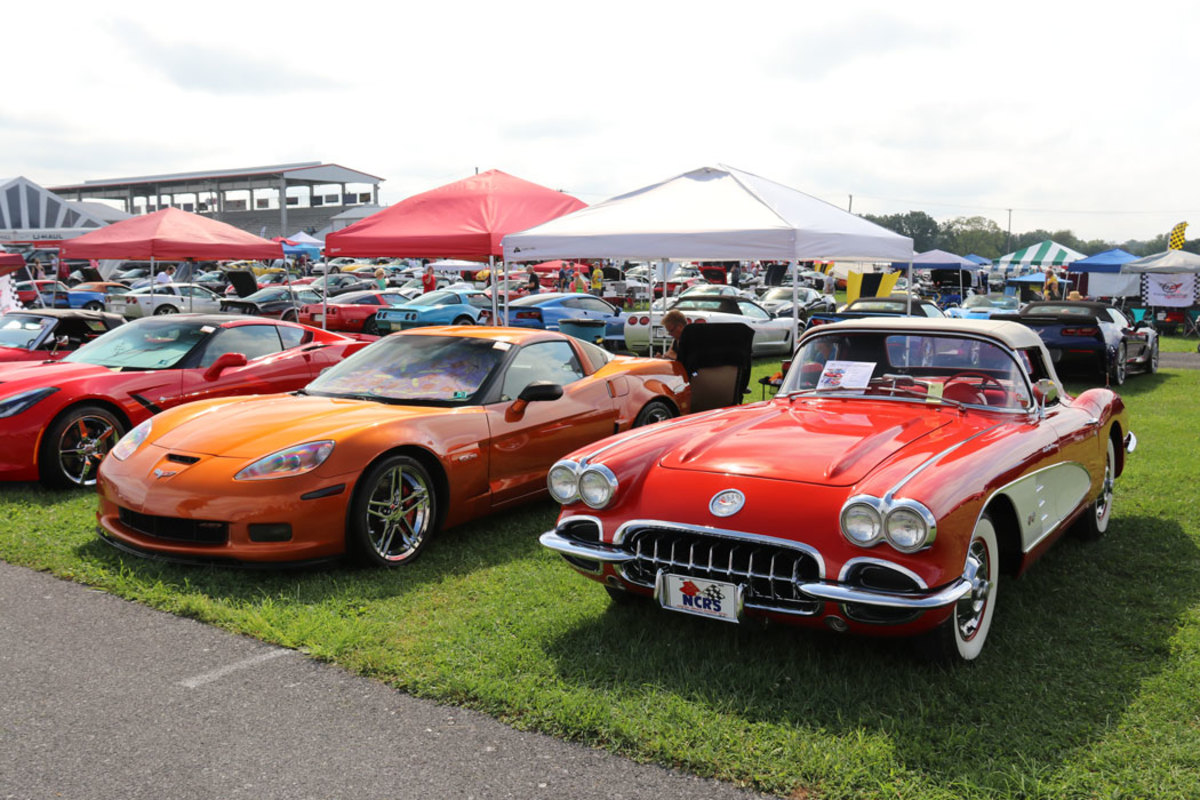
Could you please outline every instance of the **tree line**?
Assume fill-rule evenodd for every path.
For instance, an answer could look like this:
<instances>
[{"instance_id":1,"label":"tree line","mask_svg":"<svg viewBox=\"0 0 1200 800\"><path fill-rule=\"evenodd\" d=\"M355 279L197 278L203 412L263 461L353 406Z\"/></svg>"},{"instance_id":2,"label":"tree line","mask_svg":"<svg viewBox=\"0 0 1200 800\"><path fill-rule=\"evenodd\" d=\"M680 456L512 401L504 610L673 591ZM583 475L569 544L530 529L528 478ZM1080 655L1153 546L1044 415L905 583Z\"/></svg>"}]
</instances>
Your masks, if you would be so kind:
<instances>
[{"instance_id":1,"label":"tree line","mask_svg":"<svg viewBox=\"0 0 1200 800\"><path fill-rule=\"evenodd\" d=\"M1049 239L1090 256L1118 247L1134 255L1143 256L1164 251L1167 247L1169 231L1149 240L1129 240L1121 244L1099 239L1082 240L1069 230L1051 231L1040 229L1011 235L999 227L995 221L981 216L959 217L940 223L923 211L910 211L904 214L878 215L863 214L864 218L895 232L913 239L915 253L938 249L961 255L973 254L993 259ZM1186 241L1183 249L1200 254L1200 239Z\"/></svg>"}]
</instances>

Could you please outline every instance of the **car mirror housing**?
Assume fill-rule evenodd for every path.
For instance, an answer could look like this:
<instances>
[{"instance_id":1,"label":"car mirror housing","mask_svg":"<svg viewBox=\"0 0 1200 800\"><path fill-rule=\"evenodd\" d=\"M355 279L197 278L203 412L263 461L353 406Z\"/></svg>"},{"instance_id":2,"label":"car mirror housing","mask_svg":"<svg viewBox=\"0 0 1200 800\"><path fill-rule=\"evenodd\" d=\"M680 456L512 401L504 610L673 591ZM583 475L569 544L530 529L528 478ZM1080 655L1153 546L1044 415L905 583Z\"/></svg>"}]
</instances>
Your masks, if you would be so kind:
<instances>
[{"instance_id":1,"label":"car mirror housing","mask_svg":"<svg viewBox=\"0 0 1200 800\"><path fill-rule=\"evenodd\" d=\"M1038 404L1039 408L1043 408L1047 405L1057 402L1059 398L1059 393L1057 385L1050 378L1041 378L1034 384L1033 391L1035 400Z\"/></svg>"},{"instance_id":2,"label":"car mirror housing","mask_svg":"<svg viewBox=\"0 0 1200 800\"><path fill-rule=\"evenodd\" d=\"M526 403L533 402L558 400L563 394L563 387L559 384L552 383L548 381L533 381L522 390L517 399Z\"/></svg>"},{"instance_id":3,"label":"car mirror housing","mask_svg":"<svg viewBox=\"0 0 1200 800\"><path fill-rule=\"evenodd\" d=\"M204 380L209 381L216 380L224 370L235 367L245 366L248 362L246 356L241 353L224 353L215 360L206 370L204 374Z\"/></svg>"}]
</instances>

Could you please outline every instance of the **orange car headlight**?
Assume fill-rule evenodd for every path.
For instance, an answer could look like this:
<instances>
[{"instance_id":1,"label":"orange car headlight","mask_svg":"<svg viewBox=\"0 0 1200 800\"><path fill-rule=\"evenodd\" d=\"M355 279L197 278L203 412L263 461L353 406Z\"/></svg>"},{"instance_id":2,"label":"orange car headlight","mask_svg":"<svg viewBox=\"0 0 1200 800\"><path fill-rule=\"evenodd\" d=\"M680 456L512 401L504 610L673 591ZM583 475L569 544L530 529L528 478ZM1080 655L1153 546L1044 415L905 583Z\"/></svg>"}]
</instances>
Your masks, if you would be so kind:
<instances>
[{"instance_id":1,"label":"orange car headlight","mask_svg":"<svg viewBox=\"0 0 1200 800\"><path fill-rule=\"evenodd\" d=\"M125 434L111 450L110 455L118 461L124 461L136 451L145 441L149 437L152 427L152 419L147 419Z\"/></svg>"},{"instance_id":2,"label":"orange car headlight","mask_svg":"<svg viewBox=\"0 0 1200 800\"><path fill-rule=\"evenodd\" d=\"M297 476L317 468L327 459L334 449L334 442L327 440L307 443L290 447L263 457L238 472L235 476L235 480L264 480Z\"/></svg>"}]
</instances>

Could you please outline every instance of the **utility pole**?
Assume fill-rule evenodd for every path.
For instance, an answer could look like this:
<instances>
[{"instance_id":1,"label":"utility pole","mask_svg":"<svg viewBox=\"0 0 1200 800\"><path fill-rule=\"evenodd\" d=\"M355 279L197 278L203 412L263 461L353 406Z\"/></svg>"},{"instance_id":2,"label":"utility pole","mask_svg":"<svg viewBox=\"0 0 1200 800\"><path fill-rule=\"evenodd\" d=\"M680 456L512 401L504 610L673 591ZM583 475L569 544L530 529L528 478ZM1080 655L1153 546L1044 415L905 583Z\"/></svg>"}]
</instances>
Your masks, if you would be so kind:
<instances>
[{"instance_id":1,"label":"utility pole","mask_svg":"<svg viewBox=\"0 0 1200 800\"><path fill-rule=\"evenodd\" d=\"M853 195L849 193L848 213L852 213L853 199Z\"/></svg>"},{"instance_id":2,"label":"utility pole","mask_svg":"<svg viewBox=\"0 0 1200 800\"><path fill-rule=\"evenodd\" d=\"M1007 209L1008 217L1005 252L1011 252L1011 232L1012 226L1011 222L1012 218L1012 208Z\"/></svg>"}]
</instances>

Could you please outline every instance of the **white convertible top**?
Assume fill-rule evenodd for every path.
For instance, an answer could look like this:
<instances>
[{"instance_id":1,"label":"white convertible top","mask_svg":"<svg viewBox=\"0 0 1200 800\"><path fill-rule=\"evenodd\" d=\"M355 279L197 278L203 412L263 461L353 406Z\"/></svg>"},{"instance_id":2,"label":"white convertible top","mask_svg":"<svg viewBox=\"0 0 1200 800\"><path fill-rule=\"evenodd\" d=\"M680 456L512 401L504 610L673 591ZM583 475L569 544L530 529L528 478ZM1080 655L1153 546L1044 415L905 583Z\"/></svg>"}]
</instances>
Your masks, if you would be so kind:
<instances>
[{"instance_id":1,"label":"white convertible top","mask_svg":"<svg viewBox=\"0 0 1200 800\"><path fill-rule=\"evenodd\" d=\"M803 338L827 331L858 330L893 330L897 332L943 334L967 334L995 338L1013 349L1042 348L1042 340L1032 329L1019 322L946 318L906 317L879 316L850 320L817 326L806 331Z\"/></svg>"}]
</instances>

